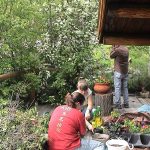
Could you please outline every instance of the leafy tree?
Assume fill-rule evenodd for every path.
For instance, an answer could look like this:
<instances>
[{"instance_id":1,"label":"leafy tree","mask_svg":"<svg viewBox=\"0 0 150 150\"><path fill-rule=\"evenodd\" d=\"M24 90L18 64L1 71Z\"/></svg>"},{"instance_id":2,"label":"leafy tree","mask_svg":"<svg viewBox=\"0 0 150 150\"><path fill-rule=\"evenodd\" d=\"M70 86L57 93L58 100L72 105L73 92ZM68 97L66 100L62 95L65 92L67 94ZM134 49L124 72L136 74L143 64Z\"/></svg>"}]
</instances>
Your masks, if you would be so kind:
<instances>
[{"instance_id":1,"label":"leafy tree","mask_svg":"<svg viewBox=\"0 0 150 150\"><path fill-rule=\"evenodd\" d=\"M95 34L97 15L97 1L82 1L78 0L66 1L54 1L48 0L36 1L26 0L6 1L1 0L0 19L1 32L0 39L0 56L2 59L0 72L4 73L12 71L24 71L28 73L28 75L17 78L16 82L9 80L9 85L12 84L17 86L24 84L26 91L33 88L32 84L28 82L28 79L34 77L37 82L34 87L37 92L37 98L41 101L55 100L55 103L60 103L67 91L74 91L78 77L83 76L87 78L92 78L93 72L93 62L92 51L95 38ZM55 68L52 73L51 68ZM22 84L17 84L17 82L22 82ZM19 92L21 96L23 91ZM13 91L20 88L15 88Z\"/></svg>"},{"instance_id":2,"label":"leafy tree","mask_svg":"<svg viewBox=\"0 0 150 150\"><path fill-rule=\"evenodd\" d=\"M150 88L150 78L148 74L148 65L150 61L150 47L148 46L131 46L129 47L130 53L131 63L129 65L129 71L130 75L129 82L129 90L132 92L137 92L142 90L142 88L149 90Z\"/></svg>"}]
</instances>

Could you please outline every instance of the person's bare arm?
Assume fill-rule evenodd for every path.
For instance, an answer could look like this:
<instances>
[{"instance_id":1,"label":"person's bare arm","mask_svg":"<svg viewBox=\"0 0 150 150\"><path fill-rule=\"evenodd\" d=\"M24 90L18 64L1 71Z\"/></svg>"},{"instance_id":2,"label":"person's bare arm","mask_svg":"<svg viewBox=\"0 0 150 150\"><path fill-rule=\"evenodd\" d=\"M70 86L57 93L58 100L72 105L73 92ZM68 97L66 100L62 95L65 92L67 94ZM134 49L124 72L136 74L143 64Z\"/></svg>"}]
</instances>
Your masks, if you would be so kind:
<instances>
[{"instance_id":1,"label":"person's bare arm","mask_svg":"<svg viewBox=\"0 0 150 150\"><path fill-rule=\"evenodd\" d=\"M85 122L87 127L90 131L94 132L94 129L92 125L85 119Z\"/></svg>"},{"instance_id":2,"label":"person's bare arm","mask_svg":"<svg viewBox=\"0 0 150 150\"><path fill-rule=\"evenodd\" d=\"M91 110L92 110L93 104L92 93L90 96L89 94L88 101L88 109Z\"/></svg>"},{"instance_id":3,"label":"person's bare arm","mask_svg":"<svg viewBox=\"0 0 150 150\"><path fill-rule=\"evenodd\" d=\"M87 121L90 117L90 111L92 110L93 104L92 93L90 96L89 94L88 101L88 105L87 109L85 113L85 117Z\"/></svg>"}]
</instances>

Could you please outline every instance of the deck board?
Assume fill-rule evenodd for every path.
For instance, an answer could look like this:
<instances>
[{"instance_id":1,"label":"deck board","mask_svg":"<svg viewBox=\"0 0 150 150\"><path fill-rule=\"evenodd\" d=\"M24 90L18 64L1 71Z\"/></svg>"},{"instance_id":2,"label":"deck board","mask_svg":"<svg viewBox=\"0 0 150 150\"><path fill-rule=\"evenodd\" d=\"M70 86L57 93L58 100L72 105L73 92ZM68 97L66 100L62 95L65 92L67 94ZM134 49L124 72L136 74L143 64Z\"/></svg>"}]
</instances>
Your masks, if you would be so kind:
<instances>
[{"instance_id":1,"label":"deck board","mask_svg":"<svg viewBox=\"0 0 150 150\"><path fill-rule=\"evenodd\" d=\"M136 95L129 95L129 108L123 108L123 107L122 105L122 109L118 110L121 112L119 113L133 112L137 112L140 107L145 104L149 104L150 106L150 98L142 98ZM121 95L121 104L123 104L123 98ZM113 94L113 102L115 100L115 96ZM93 97L94 102L95 104L95 97Z\"/></svg>"},{"instance_id":2,"label":"deck board","mask_svg":"<svg viewBox=\"0 0 150 150\"><path fill-rule=\"evenodd\" d=\"M128 112L134 113L132 112L138 112L138 108L139 108L145 104L149 104L150 106L150 98L143 98L136 95L129 95L129 108L124 108L123 105L122 106L122 109L119 110L121 114ZM121 96L121 104L124 104L123 103L123 96ZM113 96L113 103L115 99L114 93ZM94 105L95 103L95 98L93 95Z\"/></svg>"},{"instance_id":3,"label":"deck board","mask_svg":"<svg viewBox=\"0 0 150 150\"><path fill-rule=\"evenodd\" d=\"M138 111L138 107L139 109L142 105L146 104L150 104L150 98L142 98L135 95L136 96L129 96L129 108L123 108L122 112L137 112ZM121 98L122 104L123 102L123 98Z\"/></svg>"}]
</instances>

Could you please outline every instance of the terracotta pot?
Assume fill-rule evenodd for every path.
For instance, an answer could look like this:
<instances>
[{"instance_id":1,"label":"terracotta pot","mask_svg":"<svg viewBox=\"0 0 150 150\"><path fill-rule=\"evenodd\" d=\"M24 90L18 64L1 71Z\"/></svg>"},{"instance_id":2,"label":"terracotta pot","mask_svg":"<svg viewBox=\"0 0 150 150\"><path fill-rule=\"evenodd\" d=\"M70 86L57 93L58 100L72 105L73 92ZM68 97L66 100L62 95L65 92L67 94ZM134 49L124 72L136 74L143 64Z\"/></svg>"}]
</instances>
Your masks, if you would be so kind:
<instances>
[{"instance_id":1,"label":"terracotta pot","mask_svg":"<svg viewBox=\"0 0 150 150\"><path fill-rule=\"evenodd\" d=\"M110 84L108 83L95 83L94 86L94 91L97 93L102 94L106 94L110 89Z\"/></svg>"}]
</instances>

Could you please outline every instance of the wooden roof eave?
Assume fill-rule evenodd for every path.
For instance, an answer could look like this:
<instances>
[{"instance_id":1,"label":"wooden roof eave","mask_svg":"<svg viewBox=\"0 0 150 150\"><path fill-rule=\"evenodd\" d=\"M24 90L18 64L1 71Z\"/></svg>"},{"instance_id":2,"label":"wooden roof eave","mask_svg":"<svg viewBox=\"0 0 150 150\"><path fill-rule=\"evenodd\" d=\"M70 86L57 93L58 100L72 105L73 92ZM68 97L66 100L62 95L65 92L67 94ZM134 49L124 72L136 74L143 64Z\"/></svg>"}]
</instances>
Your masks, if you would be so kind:
<instances>
[{"instance_id":1,"label":"wooden roof eave","mask_svg":"<svg viewBox=\"0 0 150 150\"><path fill-rule=\"evenodd\" d=\"M109 16L121 18L129 18L133 19L131 18L135 19L135 18L139 19L150 18L150 6L145 4L146 5L136 5L135 3L134 8L132 5L132 7L128 4L121 4L118 6L115 5L117 4L111 4L111 5L108 11L109 15Z\"/></svg>"},{"instance_id":2,"label":"wooden roof eave","mask_svg":"<svg viewBox=\"0 0 150 150\"><path fill-rule=\"evenodd\" d=\"M145 46L149 46L150 44L150 36L139 36L141 37L134 35L122 35L120 36L116 35L118 36L113 35L115 36L109 35L105 35L103 38L103 44L113 45L117 44L118 45L122 44L120 45L136 45L143 46L141 45Z\"/></svg>"},{"instance_id":3,"label":"wooden roof eave","mask_svg":"<svg viewBox=\"0 0 150 150\"><path fill-rule=\"evenodd\" d=\"M109 44L113 45L118 43L124 45L150 45L150 31L148 27L148 25L150 21L150 1L148 0L141 1L139 0L132 0L132 5L130 5L131 0L124 0L120 2L120 0L99 0L99 4L98 23L98 37L99 43L105 44ZM119 27L119 21L123 21ZM138 20L140 23L136 25L135 23L138 23ZM131 25L131 26L128 25L132 24ZM135 27L135 28L132 27L136 26ZM126 27L128 28L123 28Z\"/></svg>"},{"instance_id":4,"label":"wooden roof eave","mask_svg":"<svg viewBox=\"0 0 150 150\"><path fill-rule=\"evenodd\" d=\"M104 20L106 5L106 0L99 0L99 6L98 19L98 38L100 42L102 39L103 30Z\"/></svg>"}]
</instances>

